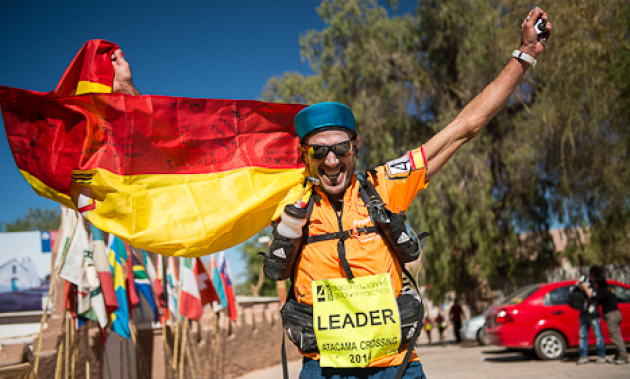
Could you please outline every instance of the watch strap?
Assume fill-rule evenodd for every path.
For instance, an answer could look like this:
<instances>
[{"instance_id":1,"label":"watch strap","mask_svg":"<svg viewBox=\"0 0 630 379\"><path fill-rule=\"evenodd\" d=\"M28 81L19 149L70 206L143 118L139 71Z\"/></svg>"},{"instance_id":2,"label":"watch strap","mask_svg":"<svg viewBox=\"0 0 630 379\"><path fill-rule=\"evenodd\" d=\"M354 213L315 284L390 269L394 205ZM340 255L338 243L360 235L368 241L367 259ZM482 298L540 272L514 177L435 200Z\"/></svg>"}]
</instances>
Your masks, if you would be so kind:
<instances>
[{"instance_id":1,"label":"watch strap","mask_svg":"<svg viewBox=\"0 0 630 379\"><path fill-rule=\"evenodd\" d=\"M523 52L519 50L514 50L512 54L512 57L525 62L532 66L532 67L536 66L537 62L537 60L528 54Z\"/></svg>"}]
</instances>

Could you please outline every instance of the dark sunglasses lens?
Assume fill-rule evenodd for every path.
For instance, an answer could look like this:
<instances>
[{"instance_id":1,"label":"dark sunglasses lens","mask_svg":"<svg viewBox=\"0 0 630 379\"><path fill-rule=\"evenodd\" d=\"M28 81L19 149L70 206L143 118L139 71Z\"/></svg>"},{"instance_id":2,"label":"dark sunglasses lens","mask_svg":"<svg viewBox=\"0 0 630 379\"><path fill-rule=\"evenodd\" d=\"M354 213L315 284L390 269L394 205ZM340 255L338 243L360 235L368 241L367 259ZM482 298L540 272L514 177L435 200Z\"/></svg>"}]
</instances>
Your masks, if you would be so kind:
<instances>
[{"instance_id":1,"label":"dark sunglasses lens","mask_svg":"<svg viewBox=\"0 0 630 379\"><path fill-rule=\"evenodd\" d=\"M321 159L326 157L329 151L329 147L327 146L312 146L311 148L313 153L312 154L313 158L317 159Z\"/></svg>"},{"instance_id":2,"label":"dark sunglasses lens","mask_svg":"<svg viewBox=\"0 0 630 379\"><path fill-rule=\"evenodd\" d=\"M320 145L314 145L310 147L309 153L313 158L318 159L322 159L326 157L331 150L334 154L338 156L343 156L347 155L350 151L352 146L351 141L346 141L341 143L330 146Z\"/></svg>"},{"instance_id":3,"label":"dark sunglasses lens","mask_svg":"<svg viewBox=\"0 0 630 379\"><path fill-rule=\"evenodd\" d=\"M350 150L351 146L351 145L350 141L346 141L332 146L331 147L334 153L338 156L344 156L348 154Z\"/></svg>"}]
</instances>

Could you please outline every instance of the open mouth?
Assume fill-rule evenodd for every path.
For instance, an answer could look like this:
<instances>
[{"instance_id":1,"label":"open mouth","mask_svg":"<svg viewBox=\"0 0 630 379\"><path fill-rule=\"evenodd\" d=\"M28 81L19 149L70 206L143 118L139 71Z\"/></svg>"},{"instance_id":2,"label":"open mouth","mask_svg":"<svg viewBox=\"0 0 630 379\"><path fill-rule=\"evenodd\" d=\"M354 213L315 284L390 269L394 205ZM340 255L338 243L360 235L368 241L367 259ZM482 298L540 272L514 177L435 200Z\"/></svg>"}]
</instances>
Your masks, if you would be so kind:
<instances>
[{"instance_id":1,"label":"open mouth","mask_svg":"<svg viewBox=\"0 0 630 379\"><path fill-rule=\"evenodd\" d=\"M341 174L342 169L338 168L334 168L336 169L331 169L323 170L322 175L322 177L325 177L328 181L332 182L336 182Z\"/></svg>"}]
</instances>

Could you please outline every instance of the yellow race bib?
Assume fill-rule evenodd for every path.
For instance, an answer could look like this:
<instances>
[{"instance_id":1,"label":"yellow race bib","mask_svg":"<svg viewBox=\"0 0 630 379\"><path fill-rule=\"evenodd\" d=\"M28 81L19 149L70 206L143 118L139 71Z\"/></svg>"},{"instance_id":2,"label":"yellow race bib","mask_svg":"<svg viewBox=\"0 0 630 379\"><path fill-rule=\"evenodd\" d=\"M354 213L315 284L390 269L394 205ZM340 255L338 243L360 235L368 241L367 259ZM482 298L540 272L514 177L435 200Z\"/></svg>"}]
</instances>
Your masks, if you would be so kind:
<instances>
[{"instance_id":1,"label":"yellow race bib","mask_svg":"<svg viewBox=\"0 0 630 379\"><path fill-rule=\"evenodd\" d=\"M350 282L345 278L329 279L312 281L314 329L320 354L320 366L337 368L364 367L376 359L397 352L401 341L401 329L399 313L390 274L380 274L366 277L355 278Z\"/></svg>"}]
</instances>

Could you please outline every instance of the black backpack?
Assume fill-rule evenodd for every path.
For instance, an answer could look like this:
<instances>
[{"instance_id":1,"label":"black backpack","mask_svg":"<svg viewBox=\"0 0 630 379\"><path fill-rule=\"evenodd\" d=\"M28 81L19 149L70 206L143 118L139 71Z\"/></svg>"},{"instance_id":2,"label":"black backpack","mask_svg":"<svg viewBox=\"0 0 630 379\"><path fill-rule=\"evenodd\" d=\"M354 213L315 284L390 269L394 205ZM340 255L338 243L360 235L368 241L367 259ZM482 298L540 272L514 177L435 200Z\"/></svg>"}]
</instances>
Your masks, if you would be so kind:
<instances>
[{"instance_id":1,"label":"black backpack","mask_svg":"<svg viewBox=\"0 0 630 379\"><path fill-rule=\"evenodd\" d=\"M584 292L578 288L577 287L573 287L568 297L568 305L575 309L580 311L584 309L584 303L586 299L586 296Z\"/></svg>"}]
</instances>

